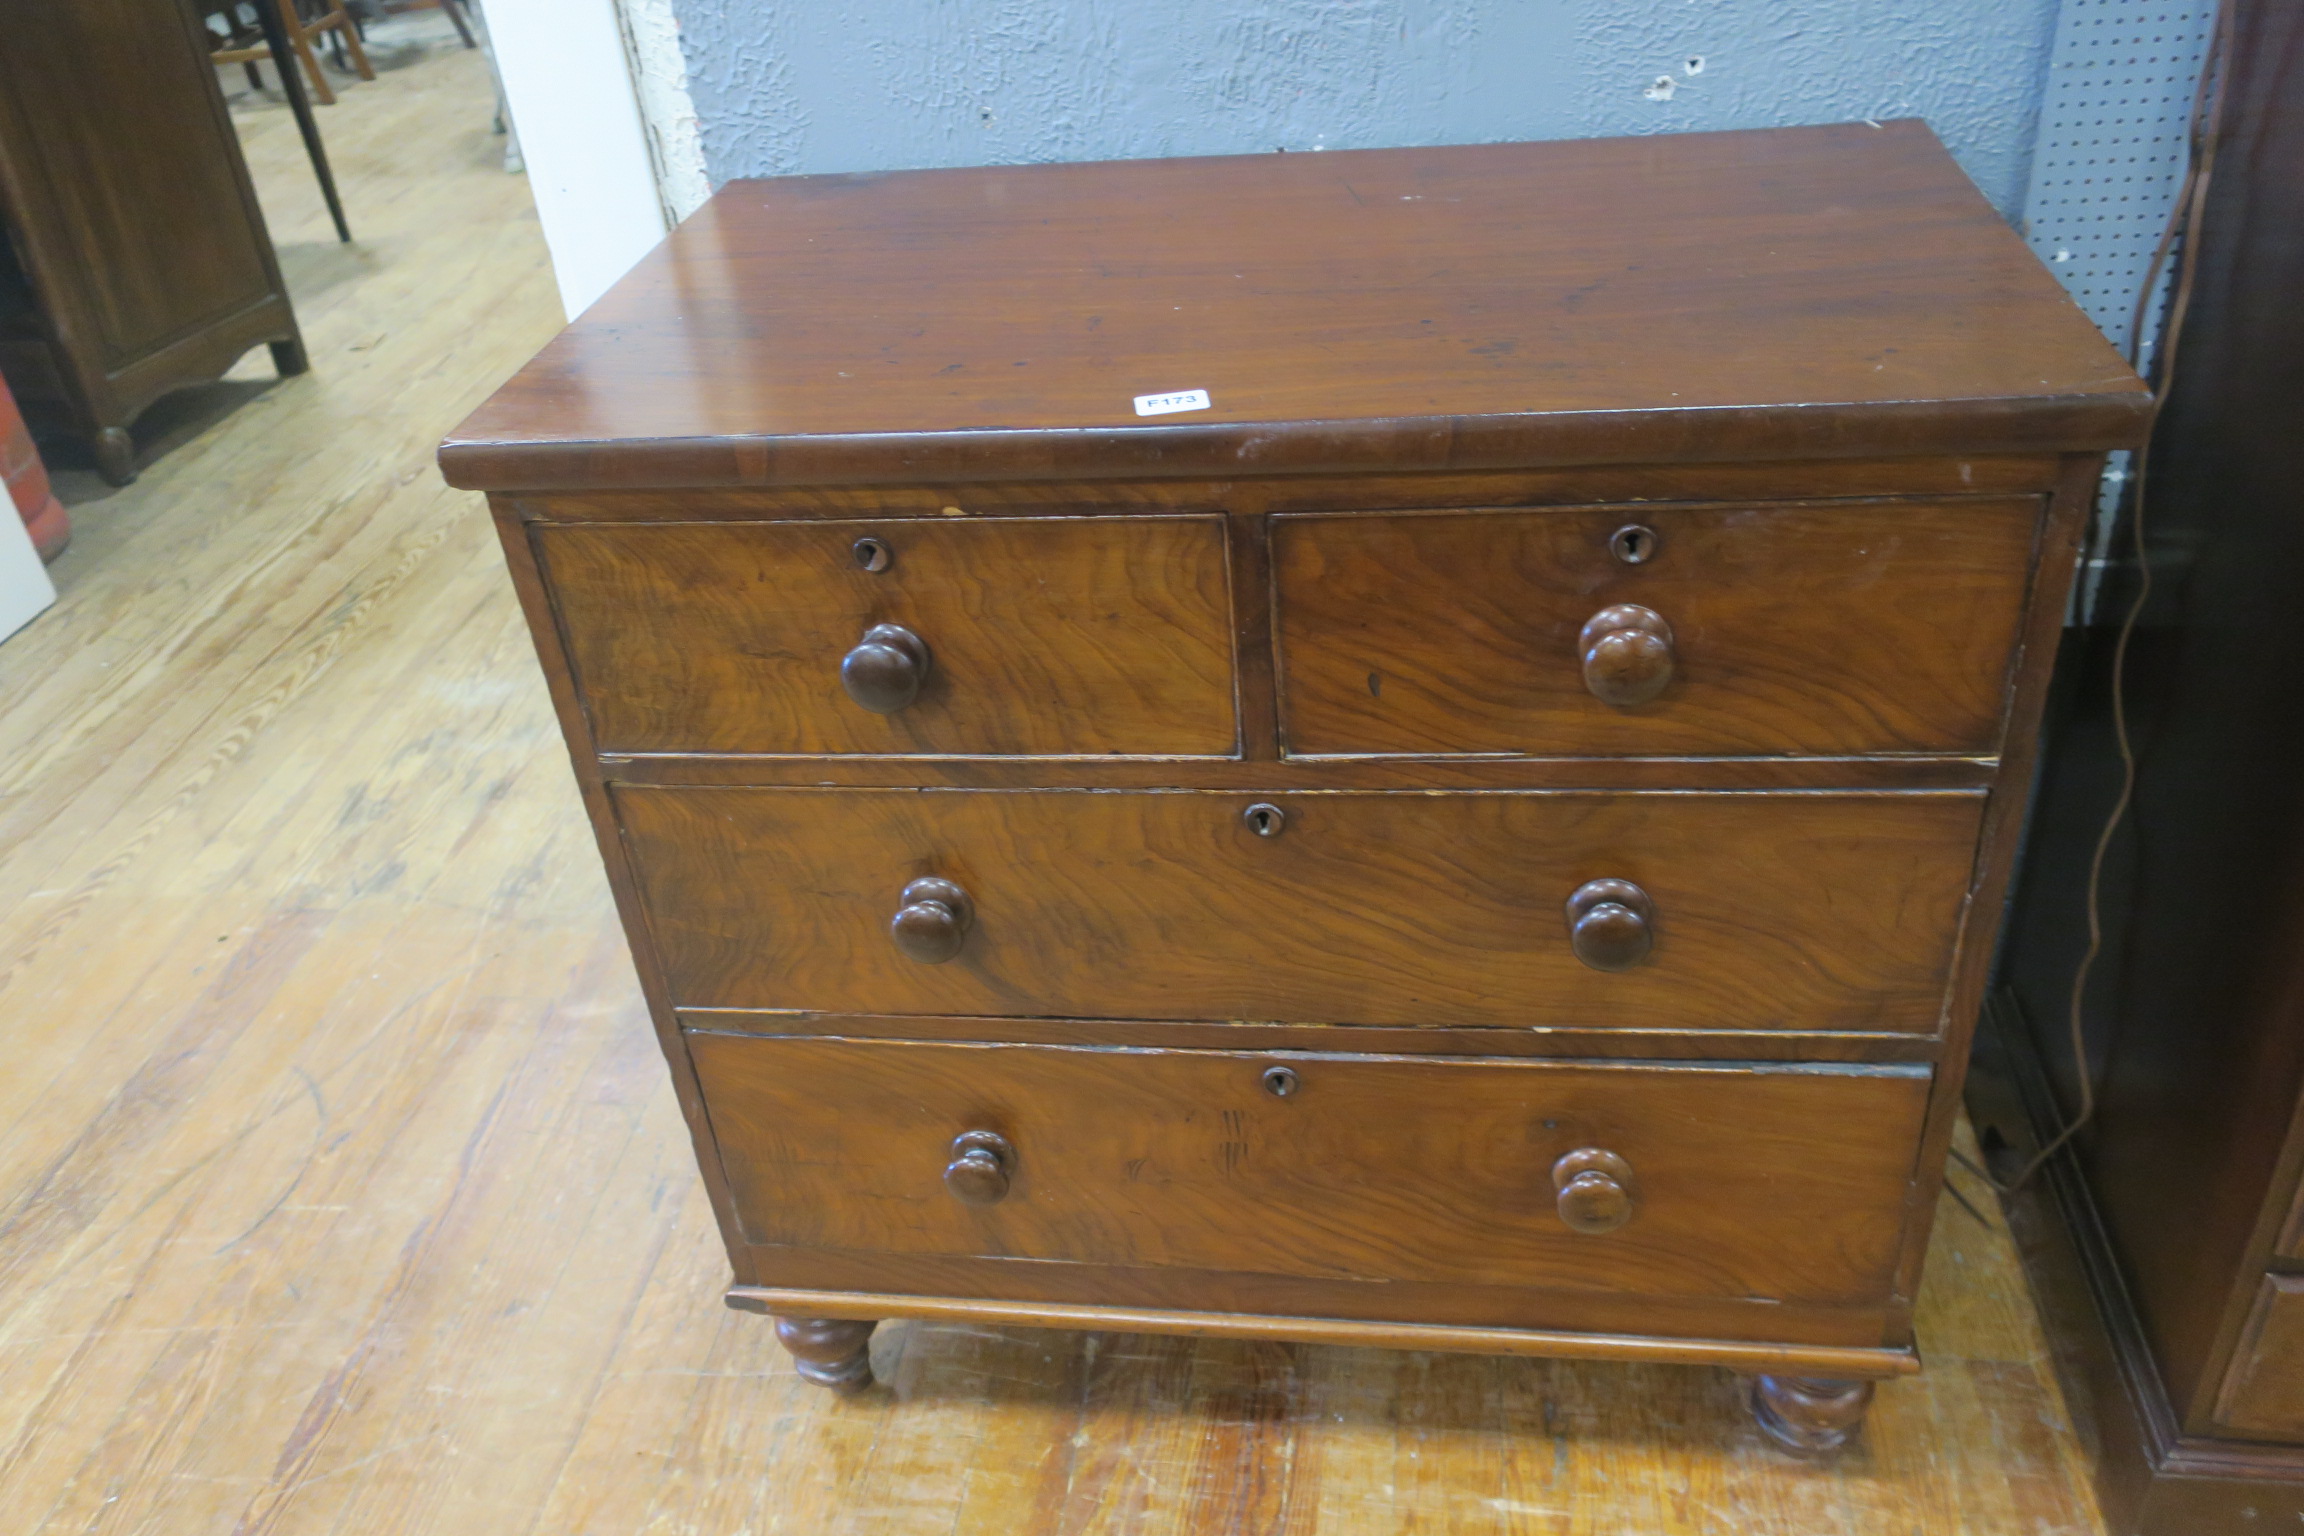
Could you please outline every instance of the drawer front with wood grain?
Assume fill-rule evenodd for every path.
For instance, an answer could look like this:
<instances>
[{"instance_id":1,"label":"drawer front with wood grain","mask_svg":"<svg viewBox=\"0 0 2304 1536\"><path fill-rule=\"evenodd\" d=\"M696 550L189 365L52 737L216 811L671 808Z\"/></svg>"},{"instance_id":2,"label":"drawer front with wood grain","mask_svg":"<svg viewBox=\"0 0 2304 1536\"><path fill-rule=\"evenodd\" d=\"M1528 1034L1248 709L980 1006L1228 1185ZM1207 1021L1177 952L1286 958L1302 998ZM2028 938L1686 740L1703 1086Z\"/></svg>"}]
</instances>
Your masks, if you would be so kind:
<instances>
[{"instance_id":1,"label":"drawer front with wood grain","mask_svg":"<svg viewBox=\"0 0 2304 1536\"><path fill-rule=\"evenodd\" d=\"M607 753L660 753L1227 756L1237 748L1232 632L1224 521L1208 516L909 520L538 526L533 534L598 748Z\"/></svg>"},{"instance_id":2,"label":"drawer front with wood grain","mask_svg":"<svg viewBox=\"0 0 2304 1536\"><path fill-rule=\"evenodd\" d=\"M688 1037L741 1228L747 1242L919 1255L982 1256L1351 1279L1483 1284L1840 1304L1878 1303L1890 1287L1930 1082L1926 1068L1772 1069L846 1041L694 1034Z\"/></svg>"},{"instance_id":3,"label":"drawer front with wood grain","mask_svg":"<svg viewBox=\"0 0 2304 1536\"><path fill-rule=\"evenodd\" d=\"M1996 752L2041 505L2034 497L1711 506L1622 506L1563 510L1275 516L1272 560L1285 744L1293 754L1767 755L1990 754Z\"/></svg>"},{"instance_id":4,"label":"drawer front with wood grain","mask_svg":"<svg viewBox=\"0 0 2304 1536\"><path fill-rule=\"evenodd\" d=\"M676 1006L841 1012L1666 1029L1833 1029L1926 1032L1936 1030L1984 797L1977 793L1221 792L738 789L619 786L614 797Z\"/></svg>"}]
</instances>

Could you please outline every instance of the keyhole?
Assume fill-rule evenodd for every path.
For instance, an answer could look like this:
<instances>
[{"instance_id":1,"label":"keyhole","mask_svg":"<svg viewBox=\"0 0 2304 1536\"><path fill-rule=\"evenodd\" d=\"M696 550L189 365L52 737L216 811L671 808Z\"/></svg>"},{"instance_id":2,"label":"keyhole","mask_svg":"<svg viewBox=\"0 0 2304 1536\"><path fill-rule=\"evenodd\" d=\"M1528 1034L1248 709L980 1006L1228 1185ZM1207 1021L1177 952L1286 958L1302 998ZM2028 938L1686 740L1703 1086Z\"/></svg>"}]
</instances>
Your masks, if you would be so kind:
<instances>
[{"instance_id":1,"label":"keyhole","mask_svg":"<svg viewBox=\"0 0 2304 1536\"><path fill-rule=\"evenodd\" d=\"M892 561L892 552L886 542L874 537L865 537L857 540L853 546L853 554L858 564L866 571L876 573L886 570Z\"/></svg>"},{"instance_id":2,"label":"keyhole","mask_svg":"<svg viewBox=\"0 0 2304 1536\"><path fill-rule=\"evenodd\" d=\"M1267 803L1259 803L1250 806L1243 813L1243 819L1250 830L1260 837L1270 838L1279 835L1285 824L1285 813L1277 806Z\"/></svg>"},{"instance_id":3,"label":"keyhole","mask_svg":"<svg viewBox=\"0 0 2304 1536\"><path fill-rule=\"evenodd\" d=\"M1654 530L1644 525L1633 524L1620 528L1610 537L1609 546L1612 553L1623 563L1634 565L1645 563L1654 557L1660 542Z\"/></svg>"},{"instance_id":4,"label":"keyhole","mask_svg":"<svg viewBox=\"0 0 2304 1536\"><path fill-rule=\"evenodd\" d=\"M1299 1077L1293 1070L1283 1066L1275 1066L1262 1073L1261 1081L1266 1090L1275 1097L1285 1098L1294 1094L1300 1086Z\"/></svg>"}]
</instances>

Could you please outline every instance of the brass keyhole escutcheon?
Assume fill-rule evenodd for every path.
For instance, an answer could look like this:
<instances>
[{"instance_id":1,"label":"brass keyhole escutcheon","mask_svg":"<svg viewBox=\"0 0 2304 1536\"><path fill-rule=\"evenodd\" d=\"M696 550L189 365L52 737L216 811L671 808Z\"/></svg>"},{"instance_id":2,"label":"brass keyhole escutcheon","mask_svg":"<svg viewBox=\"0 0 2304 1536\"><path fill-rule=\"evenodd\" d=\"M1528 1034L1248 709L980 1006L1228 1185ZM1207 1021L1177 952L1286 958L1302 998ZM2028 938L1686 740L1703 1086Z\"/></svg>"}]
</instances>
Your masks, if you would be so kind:
<instances>
[{"instance_id":1,"label":"brass keyhole escutcheon","mask_svg":"<svg viewBox=\"0 0 2304 1536\"><path fill-rule=\"evenodd\" d=\"M1280 835L1285 826L1286 814L1280 807L1269 803L1255 803L1246 808L1242 814L1243 822L1258 837L1271 838Z\"/></svg>"},{"instance_id":2,"label":"brass keyhole escutcheon","mask_svg":"<svg viewBox=\"0 0 2304 1536\"><path fill-rule=\"evenodd\" d=\"M893 557L892 548L883 540L878 537L866 536L855 541L851 550L858 565L867 572L880 573L889 568Z\"/></svg>"},{"instance_id":3,"label":"brass keyhole escutcheon","mask_svg":"<svg viewBox=\"0 0 2304 1536\"><path fill-rule=\"evenodd\" d=\"M1284 1066L1272 1066L1263 1073L1260 1080L1266 1091L1276 1098L1287 1098L1298 1092L1301 1086L1298 1074L1291 1068Z\"/></svg>"},{"instance_id":4,"label":"brass keyhole escutcheon","mask_svg":"<svg viewBox=\"0 0 2304 1536\"><path fill-rule=\"evenodd\" d=\"M1616 559L1627 565L1638 565L1646 563L1655 557L1660 547L1660 539L1653 528L1639 524L1630 524L1617 529L1609 538L1609 549Z\"/></svg>"}]
</instances>

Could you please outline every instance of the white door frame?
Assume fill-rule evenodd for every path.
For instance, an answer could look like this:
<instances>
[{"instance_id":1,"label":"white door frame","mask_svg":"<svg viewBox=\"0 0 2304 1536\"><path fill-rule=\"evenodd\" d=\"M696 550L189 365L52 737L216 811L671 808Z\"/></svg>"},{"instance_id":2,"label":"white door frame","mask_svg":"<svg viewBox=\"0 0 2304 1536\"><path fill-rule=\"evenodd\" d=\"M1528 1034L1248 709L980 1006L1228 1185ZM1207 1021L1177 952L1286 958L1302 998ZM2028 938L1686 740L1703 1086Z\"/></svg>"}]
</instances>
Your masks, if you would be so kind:
<instances>
[{"instance_id":1,"label":"white door frame","mask_svg":"<svg viewBox=\"0 0 2304 1536\"><path fill-rule=\"evenodd\" d=\"M578 316L663 238L669 225L666 203L634 80L626 29L616 0L485 0L485 20L566 314ZM658 54L668 38L677 62L676 38L660 0L636 5L650 23L647 39ZM650 81L651 104L666 112L666 83L658 66ZM691 148L695 138L692 111L679 123ZM695 154L688 179L701 184L701 156ZM685 108L685 77L670 83Z\"/></svg>"}]
</instances>

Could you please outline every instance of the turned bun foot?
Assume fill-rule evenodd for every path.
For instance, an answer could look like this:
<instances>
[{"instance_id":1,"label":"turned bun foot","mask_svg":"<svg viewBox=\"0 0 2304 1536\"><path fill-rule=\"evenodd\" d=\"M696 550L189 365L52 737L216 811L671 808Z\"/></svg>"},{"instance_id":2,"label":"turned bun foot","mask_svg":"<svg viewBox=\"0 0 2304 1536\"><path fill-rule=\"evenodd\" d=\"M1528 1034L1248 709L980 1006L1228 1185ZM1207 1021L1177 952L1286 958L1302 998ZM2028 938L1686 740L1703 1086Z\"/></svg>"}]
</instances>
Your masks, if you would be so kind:
<instances>
[{"instance_id":1,"label":"turned bun foot","mask_svg":"<svg viewBox=\"0 0 2304 1536\"><path fill-rule=\"evenodd\" d=\"M101 429L93 437L93 448L98 473L105 482L116 487L124 487L137 479L136 451L133 439L125 429L116 426Z\"/></svg>"},{"instance_id":2,"label":"turned bun foot","mask_svg":"<svg viewBox=\"0 0 2304 1536\"><path fill-rule=\"evenodd\" d=\"M806 1380L845 1395L861 1391L873 1382L867 1346L877 1322L799 1317L778 1317L775 1322L776 1338L795 1359L798 1374Z\"/></svg>"},{"instance_id":3,"label":"turned bun foot","mask_svg":"<svg viewBox=\"0 0 2304 1536\"><path fill-rule=\"evenodd\" d=\"M1764 1375L1755 1380L1751 1396L1752 1410L1761 1429L1782 1449L1801 1456L1824 1456L1840 1450L1855 1436L1874 1397L1875 1382Z\"/></svg>"}]
</instances>

